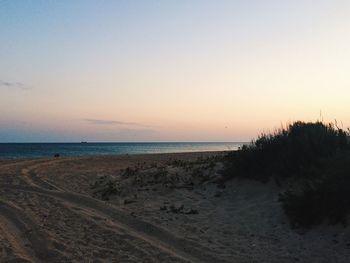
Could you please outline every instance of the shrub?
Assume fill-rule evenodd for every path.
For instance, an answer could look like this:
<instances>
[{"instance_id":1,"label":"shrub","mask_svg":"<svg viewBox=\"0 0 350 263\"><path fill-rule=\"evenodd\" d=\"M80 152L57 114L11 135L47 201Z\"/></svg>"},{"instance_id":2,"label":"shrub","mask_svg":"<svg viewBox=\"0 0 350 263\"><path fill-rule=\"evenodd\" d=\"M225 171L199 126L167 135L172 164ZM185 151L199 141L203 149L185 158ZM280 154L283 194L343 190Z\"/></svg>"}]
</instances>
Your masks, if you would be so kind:
<instances>
[{"instance_id":1,"label":"shrub","mask_svg":"<svg viewBox=\"0 0 350 263\"><path fill-rule=\"evenodd\" d=\"M93 195L95 196L99 196L102 200L107 201L108 201L111 195L115 195L119 192L116 185L116 182L105 176L102 177L98 179L100 180L95 181L94 184L91 185L91 189L93 190Z\"/></svg>"},{"instance_id":2,"label":"shrub","mask_svg":"<svg viewBox=\"0 0 350 263\"><path fill-rule=\"evenodd\" d=\"M227 165L226 176L231 177L240 175L265 181L272 176L275 177L305 177L304 169L311 166L318 166L321 159L333 156L338 152L342 151L350 147L347 141L347 133L331 124L326 125L320 122L312 123L296 122L284 128L280 129L271 134L263 134L249 145L245 145L238 151L229 155Z\"/></svg>"},{"instance_id":3,"label":"shrub","mask_svg":"<svg viewBox=\"0 0 350 263\"><path fill-rule=\"evenodd\" d=\"M289 218L293 226L300 226L307 227L327 221L332 224L341 223L346 226L347 221L347 217L350 212L350 153L343 153L322 162L320 166L316 168L310 168L307 172L311 178L297 185L292 189L280 195L280 199L284 210Z\"/></svg>"},{"instance_id":4,"label":"shrub","mask_svg":"<svg viewBox=\"0 0 350 263\"><path fill-rule=\"evenodd\" d=\"M278 182L287 179L293 186L279 196L282 206L293 226L300 226L307 227L327 221L331 223L341 223L346 224L347 217L350 212L350 155L349 134L331 124L326 124L319 122L312 123L296 122L284 128L280 129L271 134L262 134L257 140L235 152L230 153L227 158L225 175L226 180L235 176L266 181L272 177Z\"/></svg>"}]
</instances>

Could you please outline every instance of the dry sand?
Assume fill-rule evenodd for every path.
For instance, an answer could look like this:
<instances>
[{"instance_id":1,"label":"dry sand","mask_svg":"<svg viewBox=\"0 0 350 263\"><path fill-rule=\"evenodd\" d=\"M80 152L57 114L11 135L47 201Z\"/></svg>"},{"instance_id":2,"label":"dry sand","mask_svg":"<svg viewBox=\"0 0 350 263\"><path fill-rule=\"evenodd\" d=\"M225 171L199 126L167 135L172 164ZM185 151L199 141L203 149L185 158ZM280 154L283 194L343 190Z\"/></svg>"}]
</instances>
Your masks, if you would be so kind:
<instances>
[{"instance_id":1,"label":"dry sand","mask_svg":"<svg viewBox=\"0 0 350 263\"><path fill-rule=\"evenodd\" d=\"M8 161L0 161L0 262L350 262L350 230L341 226L320 226L308 231L295 230L291 229L278 201L278 193L283 190L273 183L262 184L258 182L245 180L241 181L233 180L224 185L218 182L223 164L215 157L224 154L219 152L211 153L160 154L104 157L63 158Z\"/></svg>"}]
</instances>

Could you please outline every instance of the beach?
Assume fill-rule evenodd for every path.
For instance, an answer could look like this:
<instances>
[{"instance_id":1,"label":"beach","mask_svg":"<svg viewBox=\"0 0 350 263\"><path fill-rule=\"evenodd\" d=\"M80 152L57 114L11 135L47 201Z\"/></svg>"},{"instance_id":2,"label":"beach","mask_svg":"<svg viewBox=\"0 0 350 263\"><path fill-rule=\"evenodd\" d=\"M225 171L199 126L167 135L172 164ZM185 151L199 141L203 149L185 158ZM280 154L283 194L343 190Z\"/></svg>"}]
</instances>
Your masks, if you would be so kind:
<instances>
[{"instance_id":1,"label":"beach","mask_svg":"<svg viewBox=\"0 0 350 263\"><path fill-rule=\"evenodd\" d=\"M322 225L309 230L292 229L278 201L278 194L282 189L274 182L262 183L257 181L233 179L229 181L222 181L221 171L225 167L222 158L226 152L193 152L186 153L50 158L46 158L0 161L0 262L346 262L350 256L350 230L340 225Z\"/></svg>"}]
</instances>

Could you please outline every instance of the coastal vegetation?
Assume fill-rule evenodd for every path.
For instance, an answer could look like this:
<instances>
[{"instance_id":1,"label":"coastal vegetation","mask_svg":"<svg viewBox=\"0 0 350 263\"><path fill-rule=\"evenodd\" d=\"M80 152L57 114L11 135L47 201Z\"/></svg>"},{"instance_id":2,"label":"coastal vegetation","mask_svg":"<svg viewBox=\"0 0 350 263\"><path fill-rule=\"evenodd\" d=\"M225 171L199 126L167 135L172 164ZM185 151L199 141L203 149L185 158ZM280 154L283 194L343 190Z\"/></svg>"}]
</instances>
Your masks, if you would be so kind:
<instances>
[{"instance_id":1,"label":"coastal vegetation","mask_svg":"<svg viewBox=\"0 0 350 263\"><path fill-rule=\"evenodd\" d=\"M350 155L349 132L340 128L335 124L326 124L322 122L302 122L298 121L271 133L264 133L256 140L236 151L229 154L226 159L226 168L224 174L226 180L236 177L253 179L266 182L272 179L285 190L280 195L279 199L285 212L289 218L292 226L308 227L325 222L346 224L347 217L350 212Z\"/></svg>"}]
</instances>

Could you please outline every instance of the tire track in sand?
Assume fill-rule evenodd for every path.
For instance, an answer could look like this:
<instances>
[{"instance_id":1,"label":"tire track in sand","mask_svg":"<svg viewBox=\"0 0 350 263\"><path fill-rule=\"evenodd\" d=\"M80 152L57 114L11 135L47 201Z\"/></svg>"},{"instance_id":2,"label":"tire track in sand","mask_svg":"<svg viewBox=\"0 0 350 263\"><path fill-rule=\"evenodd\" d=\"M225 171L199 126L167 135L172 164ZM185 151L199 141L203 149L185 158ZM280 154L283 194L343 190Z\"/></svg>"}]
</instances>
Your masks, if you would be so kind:
<instances>
[{"instance_id":1,"label":"tire track in sand","mask_svg":"<svg viewBox=\"0 0 350 263\"><path fill-rule=\"evenodd\" d=\"M118 226L137 238L141 239L158 248L163 251L181 259L185 261L198 262L227 262L218 259L207 252L207 248L203 247L196 243L176 236L163 229L133 217L120 210L116 207L88 196L63 190L52 184L47 182L36 175L34 170L51 163L59 162L65 160L51 160L38 161L33 164L33 162L21 169L21 175L29 186L11 185L2 184L3 187L7 187L14 190L34 193L49 196L70 203L75 206L84 208L90 210L103 217L107 217L113 220Z\"/></svg>"},{"instance_id":2,"label":"tire track in sand","mask_svg":"<svg viewBox=\"0 0 350 263\"><path fill-rule=\"evenodd\" d=\"M51 162L43 162L36 165L30 166L23 170L24 174L23 175L30 179L36 189L31 189L39 193L63 200L79 207L83 207L92 210L101 215L106 217L106 216L117 222L120 227L126 230L131 234L145 241L162 250L180 258L194 262L226 262L214 257L209 253L207 253L207 249L194 242L181 238L175 236L169 232L163 229L129 215L112 205L88 196L63 190L37 176L34 170L43 166L58 161L53 159Z\"/></svg>"},{"instance_id":3,"label":"tire track in sand","mask_svg":"<svg viewBox=\"0 0 350 263\"><path fill-rule=\"evenodd\" d=\"M0 226L14 249L16 254L20 256L24 260L31 262L58 262L58 258L62 256L56 251L48 247L49 242L41 232L35 223L19 209L3 201L0 201Z\"/></svg>"}]
</instances>

